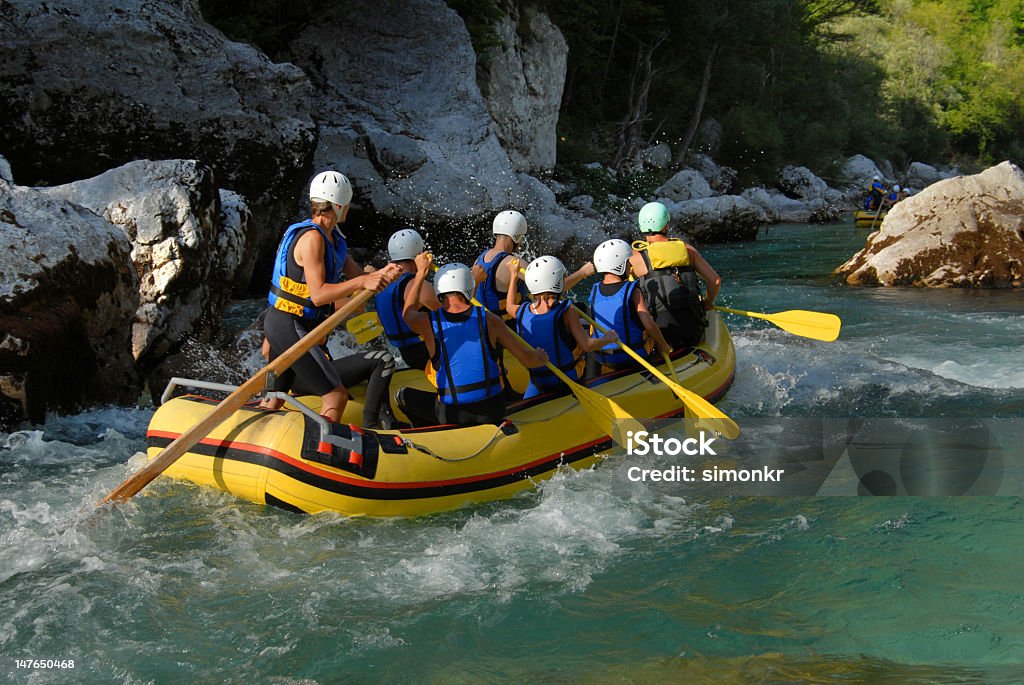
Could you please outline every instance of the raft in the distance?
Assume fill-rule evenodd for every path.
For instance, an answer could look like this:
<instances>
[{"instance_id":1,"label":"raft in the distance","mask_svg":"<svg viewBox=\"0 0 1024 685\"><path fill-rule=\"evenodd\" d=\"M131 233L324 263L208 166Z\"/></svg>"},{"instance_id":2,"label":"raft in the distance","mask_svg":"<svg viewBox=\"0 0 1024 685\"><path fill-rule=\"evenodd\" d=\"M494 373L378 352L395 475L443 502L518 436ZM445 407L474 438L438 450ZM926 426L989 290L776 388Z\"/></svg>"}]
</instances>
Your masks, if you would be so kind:
<instances>
[{"instance_id":1,"label":"raft in the distance","mask_svg":"<svg viewBox=\"0 0 1024 685\"><path fill-rule=\"evenodd\" d=\"M883 209L880 213L873 210L858 210L854 212L854 218L855 226L859 228L868 228L879 226L886 216L888 211Z\"/></svg>"},{"instance_id":2,"label":"raft in the distance","mask_svg":"<svg viewBox=\"0 0 1024 685\"><path fill-rule=\"evenodd\" d=\"M326 443L317 420L295 409L269 411L258 408L255 401L238 411L164 471L167 476L206 485L254 502L307 513L334 511L346 515L413 516L457 508L467 504L509 497L552 475L562 463L577 468L587 467L612 448L612 440L594 424L572 394L549 399L543 398L512 404L504 426L442 427L396 430L360 431L343 424L331 424ZM692 352L674 354L672 362L682 386L712 401L720 399L732 384L736 356L729 333L717 312L710 312L706 340ZM684 406L668 387L643 371L625 373L593 389L609 397L638 419L682 416ZM167 400L154 414L147 432L150 459L209 412L218 401L195 395L187 395ZM396 373L391 392L401 385L429 389L422 372L409 370ZM354 389L342 421L357 421L362 411L360 388ZM316 413L319 397L303 398Z\"/></svg>"}]
</instances>

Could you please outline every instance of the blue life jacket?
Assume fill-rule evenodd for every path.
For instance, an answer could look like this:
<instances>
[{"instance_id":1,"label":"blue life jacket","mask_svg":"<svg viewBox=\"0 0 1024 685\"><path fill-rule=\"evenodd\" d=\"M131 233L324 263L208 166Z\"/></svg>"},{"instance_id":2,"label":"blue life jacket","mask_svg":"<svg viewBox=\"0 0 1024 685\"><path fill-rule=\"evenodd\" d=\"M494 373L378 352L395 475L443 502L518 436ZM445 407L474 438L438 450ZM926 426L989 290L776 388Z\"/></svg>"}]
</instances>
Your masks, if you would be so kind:
<instances>
[{"instance_id":1,"label":"blue life jacket","mask_svg":"<svg viewBox=\"0 0 1024 685\"><path fill-rule=\"evenodd\" d=\"M606 296L601 293L601 283L595 283L592 289L589 302L592 316L603 328L615 330L623 344L634 349L641 346L644 330L630 302L634 290L639 286L640 281L625 281L613 295ZM603 364L622 364L632 359L613 342L596 352L598 360Z\"/></svg>"},{"instance_id":2,"label":"blue life jacket","mask_svg":"<svg viewBox=\"0 0 1024 685\"><path fill-rule=\"evenodd\" d=\"M399 349L407 347L420 342L420 337L408 326L403 317L404 300L405 292L408 282L412 280L413 275L409 273L404 273L380 292L375 295L375 307L382 326L390 342Z\"/></svg>"},{"instance_id":3,"label":"blue life jacket","mask_svg":"<svg viewBox=\"0 0 1024 685\"><path fill-rule=\"evenodd\" d=\"M576 349L576 343L563 321L562 316L572 304L572 300L563 300L545 314L535 314L528 305L521 305L517 313L517 330L524 339L533 346L545 350L551 363L573 380L579 379L576 367L578 358L574 353ZM552 390L565 384L546 366L529 369L530 384L524 395L524 399Z\"/></svg>"},{"instance_id":4,"label":"blue life jacket","mask_svg":"<svg viewBox=\"0 0 1024 685\"><path fill-rule=\"evenodd\" d=\"M468 318L460 321L451 321L442 309L430 314L435 341L434 365L439 397L444 404L452 405L478 402L500 394L502 389L499 369L496 360L496 352L489 341L486 323L486 309L474 306L470 309Z\"/></svg>"},{"instance_id":5,"label":"blue life jacket","mask_svg":"<svg viewBox=\"0 0 1024 685\"><path fill-rule=\"evenodd\" d=\"M490 311L507 320L511 319L506 308L506 292L498 292L496 280L498 267L506 256L510 256L509 252L499 251L491 261L484 261L486 251L477 258L475 263L482 265L487 274L485 280L478 285L475 295L478 301ZM519 279L516 284L521 303L529 300L529 292L523 280Z\"/></svg>"},{"instance_id":6,"label":"blue life jacket","mask_svg":"<svg viewBox=\"0 0 1024 685\"><path fill-rule=\"evenodd\" d=\"M288 227L277 250L268 299L269 306L308 320L314 320L330 313L332 306L316 307L311 299L303 268L296 263L293 252L295 244L302 235L311 230L317 230L325 242L325 284L336 284L342 282L344 265L347 257L347 244L341 231L335 228L333 232L335 241L331 243L326 232L317 224L308 219Z\"/></svg>"}]
</instances>

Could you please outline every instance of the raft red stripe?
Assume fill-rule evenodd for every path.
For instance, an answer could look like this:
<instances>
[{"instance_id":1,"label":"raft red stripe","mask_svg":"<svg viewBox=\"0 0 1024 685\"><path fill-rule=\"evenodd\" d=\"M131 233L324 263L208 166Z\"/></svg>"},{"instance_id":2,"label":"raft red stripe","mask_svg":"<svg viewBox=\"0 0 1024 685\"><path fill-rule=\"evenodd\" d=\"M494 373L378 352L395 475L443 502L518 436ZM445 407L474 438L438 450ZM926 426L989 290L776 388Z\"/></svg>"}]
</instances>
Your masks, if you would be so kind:
<instances>
[{"instance_id":1,"label":"raft red stripe","mask_svg":"<svg viewBox=\"0 0 1024 685\"><path fill-rule=\"evenodd\" d=\"M205 438L199 442L206 445L263 454L282 461L302 470L317 476L359 487L392 489L428 488L487 480L512 474L516 472L536 466L568 453L572 453L592 447L608 439L603 438L579 445L506 470L462 478L437 481L384 483L367 480L357 480L320 469L281 452L264 447L246 443ZM175 439L181 434L153 430L147 432L147 436Z\"/></svg>"}]
</instances>

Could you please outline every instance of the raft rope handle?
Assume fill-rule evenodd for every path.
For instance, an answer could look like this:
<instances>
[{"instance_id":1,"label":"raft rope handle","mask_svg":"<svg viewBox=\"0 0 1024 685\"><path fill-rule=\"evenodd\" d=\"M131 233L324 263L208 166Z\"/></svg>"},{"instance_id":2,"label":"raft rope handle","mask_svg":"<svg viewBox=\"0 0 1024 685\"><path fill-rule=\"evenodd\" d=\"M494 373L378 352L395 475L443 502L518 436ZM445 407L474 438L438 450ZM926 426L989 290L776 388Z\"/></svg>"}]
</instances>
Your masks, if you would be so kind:
<instances>
[{"instance_id":1,"label":"raft rope handle","mask_svg":"<svg viewBox=\"0 0 1024 685\"><path fill-rule=\"evenodd\" d=\"M434 452L429 448L418 444L407 438L403 439L402 443L405 447L415 449L421 452L429 455L441 461L452 463L466 461L480 455L485 450L492 445L499 436L504 434L504 428L511 423L506 420L496 428L495 432L487 442L475 452L464 457L456 458L451 458L445 457Z\"/></svg>"},{"instance_id":2,"label":"raft rope handle","mask_svg":"<svg viewBox=\"0 0 1024 685\"><path fill-rule=\"evenodd\" d=\"M559 412L547 415L545 417L534 419L528 419L518 418L516 422L519 424L524 424L545 423L550 421L550 420L561 416L576 408L579 404L574 402L567 405L566 408Z\"/></svg>"}]
</instances>

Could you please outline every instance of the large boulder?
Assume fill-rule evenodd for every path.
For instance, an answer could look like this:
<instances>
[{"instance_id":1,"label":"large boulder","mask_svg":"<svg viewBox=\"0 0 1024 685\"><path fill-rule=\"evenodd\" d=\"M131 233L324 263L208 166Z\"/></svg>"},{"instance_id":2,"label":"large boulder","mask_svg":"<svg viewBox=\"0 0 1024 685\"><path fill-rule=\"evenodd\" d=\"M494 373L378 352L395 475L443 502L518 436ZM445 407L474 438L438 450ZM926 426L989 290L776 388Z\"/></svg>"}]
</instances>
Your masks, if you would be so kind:
<instances>
[{"instance_id":1,"label":"large boulder","mask_svg":"<svg viewBox=\"0 0 1024 685\"><path fill-rule=\"evenodd\" d=\"M0 181L5 181L9 183L13 183L13 174L9 163L5 157L0 156Z\"/></svg>"},{"instance_id":2,"label":"large boulder","mask_svg":"<svg viewBox=\"0 0 1024 685\"><path fill-rule=\"evenodd\" d=\"M131 325L138 307L138 280L130 255L132 246L121 230L84 208L27 188L0 181L0 426L8 427L23 419L42 423L48 410L71 412L89 404L107 402L129 403L138 397L140 386L131 351Z\"/></svg>"},{"instance_id":3,"label":"large boulder","mask_svg":"<svg viewBox=\"0 0 1024 685\"><path fill-rule=\"evenodd\" d=\"M812 172L807 167L787 165L780 170L776 181L778 188L789 197L802 200L823 200L828 189L827 183Z\"/></svg>"},{"instance_id":4,"label":"large boulder","mask_svg":"<svg viewBox=\"0 0 1024 685\"><path fill-rule=\"evenodd\" d=\"M906 175L904 178L904 185L917 189L922 189L945 178L939 170L929 165L919 162L913 162L909 167Z\"/></svg>"},{"instance_id":5,"label":"large boulder","mask_svg":"<svg viewBox=\"0 0 1024 685\"><path fill-rule=\"evenodd\" d=\"M549 171L555 167L557 138L556 131L566 73L568 45L561 32L544 13L530 7L519 9L513 4L509 15L504 16L495 27L498 44L488 49L481 59L485 67L480 84L487 107L497 127L497 134L516 171Z\"/></svg>"},{"instance_id":6,"label":"large boulder","mask_svg":"<svg viewBox=\"0 0 1024 685\"><path fill-rule=\"evenodd\" d=\"M919 162L914 162L909 167L903 185L914 190L919 190L944 179L951 178L962 175L960 171L956 167L939 169L932 166Z\"/></svg>"},{"instance_id":7,"label":"large boulder","mask_svg":"<svg viewBox=\"0 0 1024 685\"><path fill-rule=\"evenodd\" d=\"M768 218L763 210L740 196L729 195L678 202L663 200L670 211L673 225L688 236L692 241L701 244L750 240L755 238L760 227L769 222Z\"/></svg>"},{"instance_id":8,"label":"large boulder","mask_svg":"<svg viewBox=\"0 0 1024 685\"><path fill-rule=\"evenodd\" d=\"M670 147L667 143L659 143L639 151L639 160L646 168L661 169L667 169L672 161L672 151Z\"/></svg>"},{"instance_id":9,"label":"large boulder","mask_svg":"<svg viewBox=\"0 0 1024 685\"><path fill-rule=\"evenodd\" d=\"M311 85L305 74L292 64L274 64L256 48L229 40L203 20L196 0L46 0L4 0L0 5L0 109L0 148L17 168L20 182L29 185L50 185L94 176L135 159L200 158L215 169L220 183L247 196L261 225L266 227L263 248L272 250L282 218L294 213L297 195L309 177L316 128L309 112L314 105Z\"/></svg>"},{"instance_id":10,"label":"large boulder","mask_svg":"<svg viewBox=\"0 0 1024 685\"><path fill-rule=\"evenodd\" d=\"M839 183L865 191L870 187L873 177L877 176L885 180L884 174L872 160L859 154L848 158L840 168L838 176Z\"/></svg>"},{"instance_id":11,"label":"large boulder","mask_svg":"<svg viewBox=\"0 0 1024 685\"><path fill-rule=\"evenodd\" d=\"M143 161L133 162L90 179L39 190L42 194L86 207L122 230L131 244L131 258L139 279L140 302L132 328L132 351L142 369L150 368L187 336L205 337L212 331L233 291L248 280L248 274L238 272L252 261L252 220L242 200L230 193L225 196L231 202L223 215L220 195L211 169L192 160Z\"/></svg>"},{"instance_id":12,"label":"large boulder","mask_svg":"<svg viewBox=\"0 0 1024 685\"><path fill-rule=\"evenodd\" d=\"M699 171L691 168L686 168L681 170L668 179L663 185L656 189L655 193L658 197L677 202L707 198L714 196L715 194L707 180Z\"/></svg>"},{"instance_id":13,"label":"large boulder","mask_svg":"<svg viewBox=\"0 0 1024 685\"><path fill-rule=\"evenodd\" d=\"M732 168L718 165L710 156L702 153L694 153L688 156L691 167L701 173L716 194L725 194L729 192L737 176L737 171Z\"/></svg>"},{"instance_id":14,"label":"large boulder","mask_svg":"<svg viewBox=\"0 0 1024 685\"><path fill-rule=\"evenodd\" d=\"M315 167L341 169L354 182L357 202L369 202L379 214L405 221L434 223L471 219L508 207L510 188L517 182L513 167L496 134L491 117L476 82L476 57L463 21L441 0L415 0L391 6L368 0L355 0L336 10L297 35L293 46L298 62L319 86L315 116L321 129L315 156ZM388 236L375 236L378 243Z\"/></svg>"},{"instance_id":15,"label":"large boulder","mask_svg":"<svg viewBox=\"0 0 1024 685\"><path fill-rule=\"evenodd\" d=\"M835 271L853 285L957 287L1021 287L1024 276L1024 173L1010 162L1004 162L977 175L944 180L897 204L886 216L879 231L869 236L866 247Z\"/></svg>"},{"instance_id":16,"label":"large boulder","mask_svg":"<svg viewBox=\"0 0 1024 685\"><path fill-rule=\"evenodd\" d=\"M809 199L795 199L774 188L754 187L744 191L740 196L765 213L767 223L825 223L838 220L842 214L836 202L835 191L827 189L824 197Z\"/></svg>"}]
</instances>

